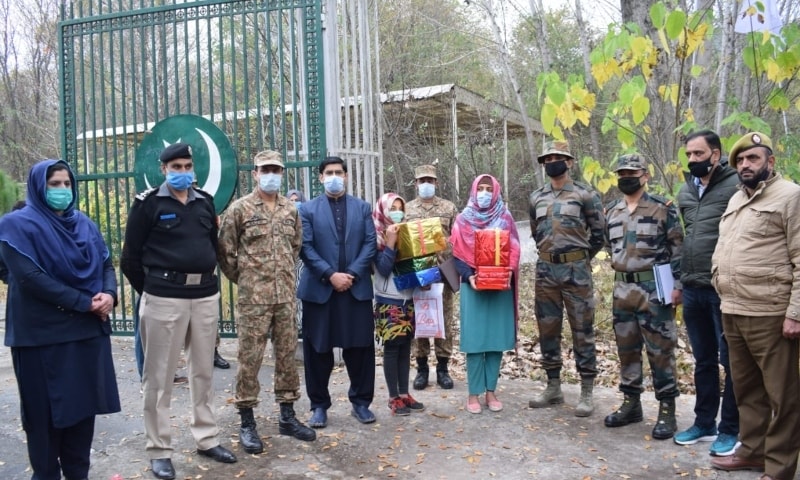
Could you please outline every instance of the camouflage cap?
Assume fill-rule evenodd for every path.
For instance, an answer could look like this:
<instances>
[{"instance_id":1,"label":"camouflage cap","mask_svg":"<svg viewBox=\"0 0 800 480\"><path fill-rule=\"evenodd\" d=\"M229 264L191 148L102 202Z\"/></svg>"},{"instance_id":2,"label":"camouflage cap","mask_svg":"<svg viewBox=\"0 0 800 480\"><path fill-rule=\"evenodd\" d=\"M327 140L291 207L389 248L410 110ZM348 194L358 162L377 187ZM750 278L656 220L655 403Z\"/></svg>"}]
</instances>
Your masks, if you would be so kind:
<instances>
[{"instance_id":1,"label":"camouflage cap","mask_svg":"<svg viewBox=\"0 0 800 480\"><path fill-rule=\"evenodd\" d=\"M772 150L773 146L771 139L762 133L758 132L750 132L740 138L732 147L729 154L729 163L732 168L736 169L737 156L745 151L757 146L761 146L766 147Z\"/></svg>"},{"instance_id":2,"label":"camouflage cap","mask_svg":"<svg viewBox=\"0 0 800 480\"><path fill-rule=\"evenodd\" d=\"M543 153L539 155L537 159L539 164L544 163L545 157L552 155L562 155L570 158L571 159L575 158L570 152L569 142L562 140L558 141L550 141L546 143Z\"/></svg>"},{"instance_id":3,"label":"camouflage cap","mask_svg":"<svg viewBox=\"0 0 800 480\"><path fill-rule=\"evenodd\" d=\"M265 150L256 154L254 158L254 166L257 167L271 165L278 166L284 168L281 155L279 152L271 150Z\"/></svg>"},{"instance_id":4,"label":"camouflage cap","mask_svg":"<svg viewBox=\"0 0 800 480\"><path fill-rule=\"evenodd\" d=\"M643 155L637 153L633 153L620 156L617 161L617 165L614 171L618 172L622 170L647 170L647 163Z\"/></svg>"},{"instance_id":5,"label":"camouflage cap","mask_svg":"<svg viewBox=\"0 0 800 480\"><path fill-rule=\"evenodd\" d=\"M437 179L437 171L435 165L423 165L415 168L415 179L426 178L432 178Z\"/></svg>"}]
</instances>

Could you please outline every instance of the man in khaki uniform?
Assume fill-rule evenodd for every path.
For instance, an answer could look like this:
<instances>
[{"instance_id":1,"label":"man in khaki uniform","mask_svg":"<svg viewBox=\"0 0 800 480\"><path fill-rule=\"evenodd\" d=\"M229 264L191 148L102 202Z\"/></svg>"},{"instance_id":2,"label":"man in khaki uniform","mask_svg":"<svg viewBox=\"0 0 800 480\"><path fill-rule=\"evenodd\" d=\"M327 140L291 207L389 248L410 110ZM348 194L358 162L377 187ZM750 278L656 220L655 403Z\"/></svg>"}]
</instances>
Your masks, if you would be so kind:
<instances>
[{"instance_id":1,"label":"man in khaki uniform","mask_svg":"<svg viewBox=\"0 0 800 480\"><path fill-rule=\"evenodd\" d=\"M263 444L257 432L252 408L257 405L260 386L258 378L268 337L271 337L275 353L274 391L276 400L280 405L279 432L306 441L315 441L316 433L296 419L293 404L299 397L299 377L294 358L297 342L297 332L295 324L295 265L302 243L302 225L295 204L279 193L281 186L284 167L280 153L266 149L254 157L253 179L257 185L252 193L235 201L228 209L223 219L219 237L218 260L222 272L239 286L237 307L238 311L237 330L239 343L235 401L241 417L240 442L247 453L262 453Z\"/></svg>"},{"instance_id":2,"label":"man in khaki uniform","mask_svg":"<svg viewBox=\"0 0 800 480\"><path fill-rule=\"evenodd\" d=\"M712 458L712 466L723 471L748 470L766 471L761 479L795 479L800 451L800 373L798 367L800 352L800 237L800 187L776 171L772 141L764 133L750 132L739 139L730 150L729 163L738 173L741 188L731 198L719 224L719 239L712 257L712 284L720 296L723 330L728 343L733 388L739 413L739 437L741 444L732 456Z\"/></svg>"},{"instance_id":3,"label":"man in khaki uniform","mask_svg":"<svg viewBox=\"0 0 800 480\"><path fill-rule=\"evenodd\" d=\"M415 169L416 186L418 195L415 199L407 203L405 219L409 221L438 217L441 222L444 234L449 238L454 220L458 212L454 204L435 195L437 183L437 173L435 165L422 165ZM454 320L453 303L454 293L448 288L443 289L443 311L445 323L445 339L434 339L435 354L437 358L437 384L444 389L452 389L454 385L448 370L448 363L452 354L453 344L453 324ZM428 363L428 356L430 352L430 344L429 339L414 339L412 343L412 355L416 357L418 373L413 383L413 387L418 390L426 389L428 383L429 368ZM440 263L452 257L452 249L448 246L447 250L439 254Z\"/></svg>"}]
</instances>

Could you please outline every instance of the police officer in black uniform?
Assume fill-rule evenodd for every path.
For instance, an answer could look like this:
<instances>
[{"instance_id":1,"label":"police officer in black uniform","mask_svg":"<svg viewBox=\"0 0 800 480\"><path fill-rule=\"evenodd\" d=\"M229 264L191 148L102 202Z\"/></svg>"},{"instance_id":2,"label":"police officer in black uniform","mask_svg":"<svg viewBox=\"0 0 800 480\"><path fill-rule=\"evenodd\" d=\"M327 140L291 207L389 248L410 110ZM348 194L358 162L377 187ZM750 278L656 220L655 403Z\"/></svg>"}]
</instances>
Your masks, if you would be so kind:
<instances>
[{"instance_id":1,"label":"police officer in black uniform","mask_svg":"<svg viewBox=\"0 0 800 480\"><path fill-rule=\"evenodd\" d=\"M176 476L171 460L170 405L173 381L181 349L185 348L193 405L193 422L191 428L199 454L224 463L236 462L236 456L219 444L217 426L213 408L213 358L219 313L219 289L216 274L217 226L213 198L207 193L191 187L194 176L191 147L184 143L176 143L165 148L160 157L166 181L161 185L137 195L129 214L120 267L135 290L142 295L140 309L140 333L144 349L143 383L145 432L147 439L146 449L155 478L172 480Z\"/></svg>"}]
</instances>

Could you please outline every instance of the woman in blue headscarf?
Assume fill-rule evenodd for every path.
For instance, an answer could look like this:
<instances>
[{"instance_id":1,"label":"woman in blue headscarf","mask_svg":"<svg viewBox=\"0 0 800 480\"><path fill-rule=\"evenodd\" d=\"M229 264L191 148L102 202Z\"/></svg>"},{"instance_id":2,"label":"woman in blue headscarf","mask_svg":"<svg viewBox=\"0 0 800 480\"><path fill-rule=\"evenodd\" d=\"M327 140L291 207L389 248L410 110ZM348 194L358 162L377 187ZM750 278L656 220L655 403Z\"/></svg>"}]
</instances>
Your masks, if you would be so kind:
<instances>
[{"instance_id":1,"label":"woman in blue headscarf","mask_svg":"<svg viewBox=\"0 0 800 480\"><path fill-rule=\"evenodd\" d=\"M77 189L74 177L67 164L60 160L45 160L32 166L27 183L27 206L0 218L0 254L8 270L8 286L5 344L10 347L20 395L22 424L27 436L27 446L34 479L61 479L62 472L67 480L88 478L90 452L96 415L121 411L111 351L109 315L116 303L116 278L107 247L96 225L75 208Z\"/></svg>"}]
</instances>

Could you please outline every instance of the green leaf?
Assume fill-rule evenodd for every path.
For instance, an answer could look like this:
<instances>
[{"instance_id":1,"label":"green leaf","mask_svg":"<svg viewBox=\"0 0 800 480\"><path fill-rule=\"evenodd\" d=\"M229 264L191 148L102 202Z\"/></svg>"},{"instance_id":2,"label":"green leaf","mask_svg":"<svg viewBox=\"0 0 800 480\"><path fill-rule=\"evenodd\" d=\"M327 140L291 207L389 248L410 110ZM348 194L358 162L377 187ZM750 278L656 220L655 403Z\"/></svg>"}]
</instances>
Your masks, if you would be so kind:
<instances>
[{"instance_id":1,"label":"green leaf","mask_svg":"<svg viewBox=\"0 0 800 480\"><path fill-rule=\"evenodd\" d=\"M771 108L777 111L785 111L790 109L791 104L789 100L786 96L784 91L780 89L776 88L771 92L768 104Z\"/></svg>"},{"instance_id":2,"label":"green leaf","mask_svg":"<svg viewBox=\"0 0 800 480\"><path fill-rule=\"evenodd\" d=\"M703 66L699 65L693 65L690 70L690 75L695 78L699 77L704 71L705 70Z\"/></svg>"},{"instance_id":3,"label":"green leaf","mask_svg":"<svg viewBox=\"0 0 800 480\"><path fill-rule=\"evenodd\" d=\"M649 14L654 27L657 29L663 29L665 25L666 21L666 8L664 4L660 2L651 5Z\"/></svg>"},{"instance_id":4,"label":"green leaf","mask_svg":"<svg viewBox=\"0 0 800 480\"><path fill-rule=\"evenodd\" d=\"M666 27L666 31L669 38L673 40L677 39L683 31L686 24L686 16L685 12L678 10L673 10L669 15L667 20Z\"/></svg>"},{"instance_id":5,"label":"green leaf","mask_svg":"<svg viewBox=\"0 0 800 480\"><path fill-rule=\"evenodd\" d=\"M563 83L559 82L555 82L548 84L546 90L546 95L551 101L557 105L563 104L566 99L567 88Z\"/></svg>"},{"instance_id":6,"label":"green leaf","mask_svg":"<svg viewBox=\"0 0 800 480\"><path fill-rule=\"evenodd\" d=\"M617 137L618 141L622 144L623 150L633 146L635 142L635 136L632 130L620 126L617 131Z\"/></svg>"},{"instance_id":7,"label":"green leaf","mask_svg":"<svg viewBox=\"0 0 800 480\"><path fill-rule=\"evenodd\" d=\"M544 131L549 134L552 132L555 125L555 121L557 114L557 110L554 105L549 103L545 103L542 107L541 114L541 120Z\"/></svg>"},{"instance_id":8,"label":"green leaf","mask_svg":"<svg viewBox=\"0 0 800 480\"><path fill-rule=\"evenodd\" d=\"M633 101L632 106L633 119L635 124L638 125L646 118L649 113L650 109L650 102L648 98L643 96L640 96Z\"/></svg>"}]
</instances>

